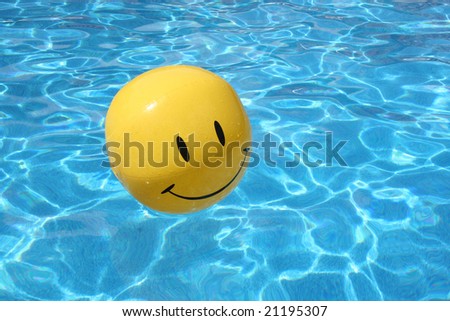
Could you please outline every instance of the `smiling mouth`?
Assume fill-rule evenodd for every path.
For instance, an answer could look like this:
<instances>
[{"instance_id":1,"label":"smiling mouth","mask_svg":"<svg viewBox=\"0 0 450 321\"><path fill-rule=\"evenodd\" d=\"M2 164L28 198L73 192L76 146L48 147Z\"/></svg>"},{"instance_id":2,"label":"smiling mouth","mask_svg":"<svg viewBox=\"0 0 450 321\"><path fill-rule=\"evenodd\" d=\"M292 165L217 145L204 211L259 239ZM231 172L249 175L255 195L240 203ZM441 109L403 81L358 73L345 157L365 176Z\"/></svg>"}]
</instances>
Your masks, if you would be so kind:
<instances>
[{"instance_id":1,"label":"smiling mouth","mask_svg":"<svg viewBox=\"0 0 450 321\"><path fill-rule=\"evenodd\" d=\"M175 184L173 184L169 186L160 193L162 194L169 193L179 198L185 199L188 200L196 200L205 199L213 196L218 194L227 188L236 178L240 173L246 160L248 152L250 148L244 148L243 151L245 151L245 155L240 167L238 171L235 175L228 183L218 190L212 193L200 196L193 197L185 196L176 193L171 190L174 188Z\"/></svg>"}]
</instances>

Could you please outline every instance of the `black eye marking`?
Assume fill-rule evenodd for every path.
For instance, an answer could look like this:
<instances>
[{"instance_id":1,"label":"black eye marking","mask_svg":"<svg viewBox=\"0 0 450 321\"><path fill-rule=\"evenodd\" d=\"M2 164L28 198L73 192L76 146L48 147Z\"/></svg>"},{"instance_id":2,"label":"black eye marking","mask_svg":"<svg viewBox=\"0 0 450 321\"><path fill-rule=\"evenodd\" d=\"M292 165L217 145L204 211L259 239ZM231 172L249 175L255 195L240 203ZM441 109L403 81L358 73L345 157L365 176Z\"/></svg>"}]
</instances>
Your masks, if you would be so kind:
<instances>
[{"instance_id":1,"label":"black eye marking","mask_svg":"<svg viewBox=\"0 0 450 321\"><path fill-rule=\"evenodd\" d=\"M178 149L183 158L186 162L189 162L190 157L187 146L186 145L183 139L179 136L177 136L176 141Z\"/></svg>"},{"instance_id":2,"label":"black eye marking","mask_svg":"<svg viewBox=\"0 0 450 321\"><path fill-rule=\"evenodd\" d=\"M214 121L214 125L217 136L222 146L226 145L225 144L225 136L222 128L218 121Z\"/></svg>"}]
</instances>

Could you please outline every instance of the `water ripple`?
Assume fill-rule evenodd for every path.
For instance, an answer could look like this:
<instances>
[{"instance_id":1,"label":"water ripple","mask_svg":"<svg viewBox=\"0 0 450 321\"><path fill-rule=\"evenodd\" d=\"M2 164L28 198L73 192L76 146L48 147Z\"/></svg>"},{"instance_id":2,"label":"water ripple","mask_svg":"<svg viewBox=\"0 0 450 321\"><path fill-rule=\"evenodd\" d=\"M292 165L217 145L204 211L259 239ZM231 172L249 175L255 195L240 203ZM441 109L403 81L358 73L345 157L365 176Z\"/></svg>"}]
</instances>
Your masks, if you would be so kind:
<instances>
[{"instance_id":1,"label":"water ripple","mask_svg":"<svg viewBox=\"0 0 450 321\"><path fill-rule=\"evenodd\" d=\"M3 53L0 64L0 156L0 299L9 300L259 300L448 300L450 291L449 208L450 191L449 80L448 7L435 1L396 1L392 3L349 1L320 2L302 1L220 3L196 1L175 1L168 4L128 2L67 2L60 6L22 0L0 4L0 47ZM275 149L271 151L277 167L262 164L250 169L237 189L221 203L199 213L179 218L154 212L133 200L107 167L103 167L104 118L111 99L124 83L146 70L165 64L195 64L220 74L236 88L250 116L254 140L261 141L268 132L279 143L293 142L282 158ZM303 145L311 140L325 144L325 131L333 131L333 142L347 140L341 154L349 166L285 167L286 161L301 160ZM311 159L324 158L324 149L311 151ZM265 150L255 147L255 152L262 158Z\"/></svg>"}]
</instances>

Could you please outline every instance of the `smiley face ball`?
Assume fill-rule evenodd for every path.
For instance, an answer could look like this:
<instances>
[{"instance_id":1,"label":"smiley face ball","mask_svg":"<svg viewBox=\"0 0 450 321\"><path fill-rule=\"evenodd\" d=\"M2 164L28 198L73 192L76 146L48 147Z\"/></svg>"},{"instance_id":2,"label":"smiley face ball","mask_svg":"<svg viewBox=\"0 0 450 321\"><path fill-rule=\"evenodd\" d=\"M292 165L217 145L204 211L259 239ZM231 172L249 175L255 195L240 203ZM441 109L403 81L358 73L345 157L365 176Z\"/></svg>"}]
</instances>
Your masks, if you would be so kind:
<instances>
[{"instance_id":1,"label":"smiley face ball","mask_svg":"<svg viewBox=\"0 0 450 321\"><path fill-rule=\"evenodd\" d=\"M234 90L225 80L211 72L197 67L179 65L156 68L140 75L129 82L117 93L111 104L106 117L105 131L108 155L112 171L122 184L138 201L155 210L168 213L190 213L209 207L228 195L237 185L244 174L249 158L249 149L251 137L251 130L248 118L239 98Z\"/></svg>"}]
</instances>

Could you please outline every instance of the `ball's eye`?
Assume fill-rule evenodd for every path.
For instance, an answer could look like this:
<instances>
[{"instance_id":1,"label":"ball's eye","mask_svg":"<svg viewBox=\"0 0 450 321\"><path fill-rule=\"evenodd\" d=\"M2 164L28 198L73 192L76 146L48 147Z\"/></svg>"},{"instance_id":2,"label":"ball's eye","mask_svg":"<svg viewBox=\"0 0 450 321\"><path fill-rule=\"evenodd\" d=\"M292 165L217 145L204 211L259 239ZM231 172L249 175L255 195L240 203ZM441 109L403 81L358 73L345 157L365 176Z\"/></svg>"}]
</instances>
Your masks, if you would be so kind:
<instances>
[{"instance_id":1,"label":"ball's eye","mask_svg":"<svg viewBox=\"0 0 450 321\"><path fill-rule=\"evenodd\" d=\"M223 147L225 144L225 136L222 128L218 121L215 121L214 124L215 130L220 143Z\"/></svg>"},{"instance_id":2,"label":"ball's eye","mask_svg":"<svg viewBox=\"0 0 450 321\"><path fill-rule=\"evenodd\" d=\"M177 136L176 141L178 149L183 158L186 162L189 162L190 157L187 146L186 145L183 139L179 136Z\"/></svg>"}]
</instances>

